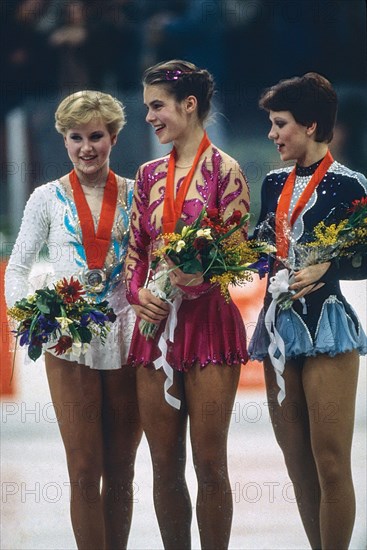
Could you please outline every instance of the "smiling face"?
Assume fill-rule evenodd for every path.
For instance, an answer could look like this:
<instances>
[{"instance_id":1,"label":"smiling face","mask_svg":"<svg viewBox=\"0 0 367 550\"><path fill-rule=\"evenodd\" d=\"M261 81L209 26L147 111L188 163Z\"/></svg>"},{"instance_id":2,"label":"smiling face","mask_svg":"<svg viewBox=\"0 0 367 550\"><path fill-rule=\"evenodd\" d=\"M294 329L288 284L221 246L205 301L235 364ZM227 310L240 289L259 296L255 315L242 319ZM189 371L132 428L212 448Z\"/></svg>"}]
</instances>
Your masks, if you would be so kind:
<instances>
[{"instance_id":1,"label":"smiling face","mask_svg":"<svg viewBox=\"0 0 367 550\"><path fill-rule=\"evenodd\" d=\"M185 109L186 99L179 103L174 97L167 92L164 86L160 85L149 85L144 88L144 103L147 108L146 122L153 127L156 135L162 144L166 144L181 138L188 129L188 111Z\"/></svg>"},{"instance_id":2,"label":"smiling face","mask_svg":"<svg viewBox=\"0 0 367 550\"><path fill-rule=\"evenodd\" d=\"M76 171L85 177L90 179L103 177L107 174L109 167L109 159L112 147L116 141L116 136L111 136L106 125L101 118L94 118L87 123L82 124L74 128L70 128L66 133L64 140L68 153L70 159L73 164Z\"/></svg>"},{"instance_id":3,"label":"smiling face","mask_svg":"<svg viewBox=\"0 0 367 550\"><path fill-rule=\"evenodd\" d=\"M313 136L315 129L315 124L309 127L297 123L295 119L290 111L269 111L269 118L271 122L271 128L268 134L268 138L273 141L276 145L282 161L296 160L298 164L303 165L308 153L314 142Z\"/></svg>"}]
</instances>

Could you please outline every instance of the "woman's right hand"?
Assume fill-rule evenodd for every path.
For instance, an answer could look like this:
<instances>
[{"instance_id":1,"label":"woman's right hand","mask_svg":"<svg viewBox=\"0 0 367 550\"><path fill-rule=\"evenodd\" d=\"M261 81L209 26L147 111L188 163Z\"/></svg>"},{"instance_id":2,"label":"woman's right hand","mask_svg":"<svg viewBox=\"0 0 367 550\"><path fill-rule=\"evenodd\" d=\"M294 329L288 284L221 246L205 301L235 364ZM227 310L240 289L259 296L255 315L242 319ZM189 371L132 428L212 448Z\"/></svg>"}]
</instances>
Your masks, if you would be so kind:
<instances>
[{"instance_id":1,"label":"woman's right hand","mask_svg":"<svg viewBox=\"0 0 367 550\"><path fill-rule=\"evenodd\" d=\"M294 301L321 288L324 284L321 280L329 268L331 264L330 262L325 262L323 263L317 264L309 266L300 270L294 274L294 282L289 287L289 289L295 291L295 293L292 297L293 302Z\"/></svg>"},{"instance_id":2,"label":"woman's right hand","mask_svg":"<svg viewBox=\"0 0 367 550\"><path fill-rule=\"evenodd\" d=\"M135 312L138 317L146 321L158 324L169 315L169 305L165 302L159 298L154 296L151 291L145 288L141 288L139 291L139 297L140 305L133 306Z\"/></svg>"}]
</instances>

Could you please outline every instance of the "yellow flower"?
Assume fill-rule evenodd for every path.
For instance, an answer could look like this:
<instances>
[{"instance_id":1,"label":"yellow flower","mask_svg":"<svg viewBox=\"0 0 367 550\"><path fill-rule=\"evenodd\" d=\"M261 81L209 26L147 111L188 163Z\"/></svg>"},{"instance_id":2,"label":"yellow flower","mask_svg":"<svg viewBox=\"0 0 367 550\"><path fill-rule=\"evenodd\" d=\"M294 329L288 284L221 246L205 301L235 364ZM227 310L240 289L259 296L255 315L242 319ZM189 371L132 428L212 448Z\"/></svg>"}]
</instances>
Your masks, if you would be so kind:
<instances>
[{"instance_id":1,"label":"yellow flower","mask_svg":"<svg viewBox=\"0 0 367 550\"><path fill-rule=\"evenodd\" d=\"M7 310L7 314L13 319L17 321L21 321L25 319L29 316L29 310L28 312L15 306L13 306Z\"/></svg>"},{"instance_id":2,"label":"yellow flower","mask_svg":"<svg viewBox=\"0 0 367 550\"><path fill-rule=\"evenodd\" d=\"M221 294L223 295L227 303L231 300L228 288L230 284L231 284L233 280L233 276L231 272L227 272L220 275L215 275L210 278L210 283L219 285Z\"/></svg>"},{"instance_id":3,"label":"yellow flower","mask_svg":"<svg viewBox=\"0 0 367 550\"><path fill-rule=\"evenodd\" d=\"M169 250L171 250L175 242L179 241L181 239L181 235L176 233L166 233L162 235L161 235L159 239L158 238L157 243L164 243L152 252L152 255L157 258L162 258L166 255Z\"/></svg>"},{"instance_id":4,"label":"yellow flower","mask_svg":"<svg viewBox=\"0 0 367 550\"><path fill-rule=\"evenodd\" d=\"M316 239L308 244L310 246L314 247L323 246L329 246L337 244L339 240L339 235L341 231L347 225L347 220L343 220L337 224L331 224L330 226L326 226L324 222L321 222L315 227L314 232Z\"/></svg>"},{"instance_id":5,"label":"yellow flower","mask_svg":"<svg viewBox=\"0 0 367 550\"><path fill-rule=\"evenodd\" d=\"M220 275L215 275L210 278L210 282L213 284L218 284L220 287L220 291L223 296L228 303L231 299L228 286L232 285L233 286L239 286L244 284L253 280L252 272L248 271L238 273L226 272Z\"/></svg>"},{"instance_id":6,"label":"yellow flower","mask_svg":"<svg viewBox=\"0 0 367 550\"><path fill-rule=\"evenodd\" d=\"M162 235L161 238L166 244L171 244L175 242L181 238L181 235L177 233L166 233Z\"/></svg>"}]
</instances>

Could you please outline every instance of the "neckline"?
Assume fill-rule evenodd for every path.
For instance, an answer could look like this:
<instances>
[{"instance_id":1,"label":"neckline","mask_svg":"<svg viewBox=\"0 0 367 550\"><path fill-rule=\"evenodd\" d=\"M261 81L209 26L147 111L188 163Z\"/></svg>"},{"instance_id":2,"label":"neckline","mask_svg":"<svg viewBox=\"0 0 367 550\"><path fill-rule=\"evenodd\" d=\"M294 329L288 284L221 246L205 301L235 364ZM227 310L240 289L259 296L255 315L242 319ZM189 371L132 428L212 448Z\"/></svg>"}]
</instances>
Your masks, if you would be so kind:
<instances>
[{"instance_id":1,"label":"neckline","mask_svg":"<svg viewBox=\"0 0 367 550\"><path fill-rule=\"evenodd\" d=\"M83 188L90 189L105 189L106 185L107 184L101 185L92 185L81 183L81 185Z\"/></svg>"},{"instance_id":2,"label":"neckline","mask_svg":"<svg viewBox=\"0 0 367 550\"><path fill-rule=\"evenodd\" d=\"M322 160L315 163L307 168L312 169L316 166L315 170L307 184L303 190L294 207L293 211L290 216L290 205L296 178L297 168L297 164L293 169L288 176L285 182L278 201L278 205L276 211L276 245L278 258L286 258L289 250L289 238L287 233L293 226L295 222L300 215L315 190L325 175L334 160L329 150ZM302 175L306 175L304 170Z\"/></svg>"},{"instance_id":3,"label":"neckline","mask_svg":"<svg viewBox=\"0 0 367 550\"><path fill-rule=\"evenodd\" d=\"M324 157L321 158L321 159L310 165L306 167L296 164L296 175L299 176L309 176L313 174L317 168L321 163Z\"/></svg>"},{"instance_id":4,"label":"neckline","mask_svg":"<svg viewBox=\"0 0 367 550\"><path fill-rule=\"evenodd\" d=\"M166 179L166 184L164 198L162 224L164 233L174 232L177 220L180 218L182 212L183 206L188 190L201 157L204 152L211 144L206 132L205 132L199 145L191 168L187 174L182 178L182 182L176 194L174 193L175 181L176 150L174 146L169 156Z\"/></svg>"}]
</instances>

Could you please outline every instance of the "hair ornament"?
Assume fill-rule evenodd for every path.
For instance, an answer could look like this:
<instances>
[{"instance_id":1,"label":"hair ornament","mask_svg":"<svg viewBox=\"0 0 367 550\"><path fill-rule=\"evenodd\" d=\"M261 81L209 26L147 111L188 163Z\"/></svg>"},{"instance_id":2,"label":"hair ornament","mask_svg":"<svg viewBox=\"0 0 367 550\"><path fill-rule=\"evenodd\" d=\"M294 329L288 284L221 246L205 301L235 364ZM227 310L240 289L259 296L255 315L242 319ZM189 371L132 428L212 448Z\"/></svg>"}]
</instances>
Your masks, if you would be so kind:
<instances>
[{"instance_id":1,"label":"hair ornament","mask_svg":"<svg viewBox=\"0 0 367 550\"><path fill-rule=\"evenodd\" d=\"M167 70L165 73L165 79L168 81L178 80L182 75L187 74L191 74L194 72L192 71L171 70Z\"/></svg>"}]
</instances>

